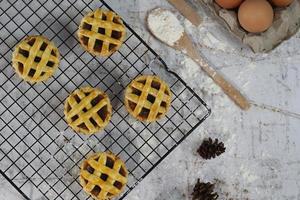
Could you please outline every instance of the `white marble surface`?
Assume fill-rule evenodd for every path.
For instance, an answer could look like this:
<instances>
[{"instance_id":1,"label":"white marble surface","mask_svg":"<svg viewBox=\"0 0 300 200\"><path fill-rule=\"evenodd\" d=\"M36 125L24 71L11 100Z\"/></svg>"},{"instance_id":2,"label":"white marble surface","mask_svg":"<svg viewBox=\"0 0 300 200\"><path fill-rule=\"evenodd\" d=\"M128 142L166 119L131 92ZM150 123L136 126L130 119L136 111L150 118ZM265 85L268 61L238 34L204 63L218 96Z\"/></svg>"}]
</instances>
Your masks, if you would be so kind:
<instances>
[{"instance_id":1,"label":"white marble surface","mask_svg":"<svg viewBox=\"0 0 300 200\"><path fill-rule=\"evenodd\" d=\"M298 133L300 129L300 106L299 102L300 94L299 86L300 82L298 66L300 65L300 33L282 44L275 50L268 54L253 54L250 49L242 45L213 20L210 15L204 12L199 8L199 13L204 16L204 23L198 28L192 27L182 19L189 33L191 33L200 50L211 63L231 81L240 88L243 93L247 95L253 104L252 108L248 112L243 112L232 103L222 92L219 88L212 83L200 69L194 68L190 70L184 68L185 58L180 52L176 52L157 41L150 35L145 26L145 18L148 11L156 7L172 8L165 0L112 0L110 4L132 27L136 31L155 49L172 69L180 74L183 78L211 107L213 111L211 117L175 150L132 191L126 199L162 200L167 199L189 199L194 184L199 177L204 181L217 182L216 189L220 195L220 199L251 200L285 199L292 200L300 199L300 137ZM213 160L206 161L197 156L196 151L202 140L207 137L219 138L224 142L227 148L226 153ZM19 196L13 197L14 192L7 183L3 182L0 188L1 199L9 199L20 200ZM6 193L10 196L2 196Z\"/></svg>"},{"instance_id":2,"label":"white marble surface","mask_svg":"<svg viewBox=\"0 0 300 200\"><path fill-rule=\"evenodd\" d=\"M19 192L13 188L8 181L6 181L4 177L0 175L1 182L0 183L0 191L1 191L0 195L0 199L11 200L15 199L18 200L20 199L21 200L22 198L21 194L17 193Z\"/></svg>"}]
</instances>

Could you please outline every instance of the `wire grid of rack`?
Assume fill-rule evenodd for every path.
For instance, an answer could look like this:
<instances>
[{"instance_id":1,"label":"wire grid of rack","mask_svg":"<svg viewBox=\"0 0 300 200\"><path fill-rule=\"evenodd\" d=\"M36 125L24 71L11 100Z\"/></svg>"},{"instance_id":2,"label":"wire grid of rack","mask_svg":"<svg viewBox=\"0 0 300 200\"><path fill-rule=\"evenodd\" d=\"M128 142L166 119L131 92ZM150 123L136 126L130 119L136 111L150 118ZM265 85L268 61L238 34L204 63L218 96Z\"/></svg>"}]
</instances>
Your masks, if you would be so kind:
<instances>
[{"instance_id":1,"label":"wire grid of rack","mask_svg":"<svg viewBox=\"0 0 300 200\"><path fill-rule=\"evenodd\" d=\"M89 11L99 7L111 9L104 1L94 0L89 1L59 0L15 1L5 0L0 2L0 133L0 173L27 199L90 199L82 190L78 180L80 162L93 152L110 150L124 160L129 171L129 180L126 190L120 198L122 199L146 176L180 143L209 116L210 110L202 99L196 94L174 73L168 70L166 64L125 22L127 29L127 39L120 50L108 58L93 57L82 49L76 39L76 31L81 18ZM64 99L75 89L85 85L102 88L109 96L114 109L111 122L104 132L90 136L84 136L73 132L64 121L63 110ZM155 123L148 124L136 121L126 112L123 103L123 92L128 83L140 74L157 74L169 84L173 94L172 107L165 118ZM25 36L37 34L44 35L54 42L59 48L61 55L60 67L53 78L44 83L31 85L21 80L11 66L11 57L14 46Z\"/></svg>"}]
</instances>

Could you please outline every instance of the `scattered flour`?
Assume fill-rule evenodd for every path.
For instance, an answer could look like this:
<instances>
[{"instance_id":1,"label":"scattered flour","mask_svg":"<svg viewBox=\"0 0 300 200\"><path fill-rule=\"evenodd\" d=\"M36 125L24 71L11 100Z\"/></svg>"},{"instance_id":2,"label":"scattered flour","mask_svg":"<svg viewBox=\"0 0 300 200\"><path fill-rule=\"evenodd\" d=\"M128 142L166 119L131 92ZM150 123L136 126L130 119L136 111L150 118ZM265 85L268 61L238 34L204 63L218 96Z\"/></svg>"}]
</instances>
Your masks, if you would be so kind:
<instances>
[{"instance_id":1,"label":"scattered flour","mask_svg":"<svg viewBox=\"0 0 300 200\"><path fill-rule=\"evenodd\" d=\"M189 29L193 29L194 27L194 26L187 18L186 20L185 18L184 23L185 28ZM201 27L201 25L198 26Z\"/></svg>"},{"instance_id":2,"label":"scattered flour","mask_svg":"<svg viewBox=\"0 0 300 200\"><path fill-rule=\"evenodd\" d=\"M243 165L240 167L240 170L241 174L244 179L245 180L249 183L251 183L258 179L259 179L259 177L255 175L254 174L254 173L249 170L251 169L249 169Z\"/></svg>"},{"instance_id":3,"label":"scattered flour","mask_svg":"<svg viewBox=\"0 0 300 200\"><path fill-rule=\"evenodd\" d=\"M195 84L195 86L205 89L209 94L216 94L221 93L221 90L214 82L206 73L202 71L200 66L190 58L188 57L184 57L184 58L180 63L182 66L179 72L182 77L192 85Z\"/></svg>"},{"instance_id":4,"label":"scattered flour","mask_svg":"<svg viewBox=\"0 0 300 200\"><path fill-rule=\"evenodd\" d=\"M219 31L217 35L211 30L216 30L215 26L214 26L210 24L204 23L196 27L188 20L186 19L184 23L185 30L189 33L195 37L192 38L204 46L210 48L217 49L223 51L232 50L231 48L230 50L231 43L228 42L224 35Z\"/></svg>"},{"instance_id":5,"label":"scattered flour","mask_svg":"<svg viewBox=\"0 0 300 200\"><path fill-rule=\"evenodd\" d=\"M175 15L171 11L159 8L157 8L150 13L148 17L148 25L153 34L159 39L164 42L171 46L173 46L182 36L184 32L184 28L181 24L180 22Z\"/></svg>"},{"instance_id":6,"label":"scattered flour","mask_svg":"<svg viewBox=\"0 0 300 200\"><path fill-rule=\"evenodd\" d=\"M184 73L181 75L185 78L191 78L191 77L195 78L197 75L198 72L199 74L200 68L191 58L185 57L183 61L181 61L181 63L184 67L184 71L187 73Z\"/></svg>"}]
</instances>

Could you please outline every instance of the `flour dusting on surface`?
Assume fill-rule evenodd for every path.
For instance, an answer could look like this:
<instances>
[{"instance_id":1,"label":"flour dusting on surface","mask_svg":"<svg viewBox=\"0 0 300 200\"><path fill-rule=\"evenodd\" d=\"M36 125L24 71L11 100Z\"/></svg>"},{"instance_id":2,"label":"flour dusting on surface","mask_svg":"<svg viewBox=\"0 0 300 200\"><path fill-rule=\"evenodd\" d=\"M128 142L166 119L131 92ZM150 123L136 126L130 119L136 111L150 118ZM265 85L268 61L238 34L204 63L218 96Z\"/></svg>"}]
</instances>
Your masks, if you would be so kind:
<instances>
[{"instance_id":1,"label":"flour dusting on surface","mask_svg":"<svg viewBox=\"0 0 300 200\"><path fill-rule=\"evenodd\" d=\"M194 62L191 58L185 57L183 61L181 61L181 63L184 67L184 71L187 72L182 74L185 78L189 78L185 76L194 77L196 77L200 70L199 66Z\"/></svg>"},{"instance_id":2,"label":"flour dusting on surface","mask_svg":"<svg viewBox=\"0 0 300 200\"><path fill-rule=\"evenodd\" d=\"M216 94L221 93L221 89L217 86L211 78L209 78L207 74L201 70L201 67L194 61L190 58L188 57L184 57L184 59L179 63L183 66L182 67L179 72L179 73L183 78L185 80L189 82L190 80L191 82L191 84L195 84L195 86L202 86L200 87L206 90L211 94Z\"/></svg>"},{"instance_id":3,"label":"flour dusting on surface","mask_svg":"<svg viewBox=\"0 0 300 200\"><path fill-rule=\"evenodd\" d=\"M173 46L182 36L184 32L184 28L181 24L180 22L175 15L171 11L162 9L161 8L157 8L150 13L148 17L148 25L153 34L159 39L164 42L171 46Z\"/></svg>"},{"instance_id":4,"label":"flour dusting on surface","mask_svg":"<svg viewBox=\"0 0 300 200\"><path fill-rule=\"evenodd\" d=\"M240 173L244 179L245 181L249 182L253 182L257 180L258 178L259 180L259 177L255 175L255 173L251 171L249 170L251 169L249 169L243 165L240 168Z\"/></svg>"}]
</instances>

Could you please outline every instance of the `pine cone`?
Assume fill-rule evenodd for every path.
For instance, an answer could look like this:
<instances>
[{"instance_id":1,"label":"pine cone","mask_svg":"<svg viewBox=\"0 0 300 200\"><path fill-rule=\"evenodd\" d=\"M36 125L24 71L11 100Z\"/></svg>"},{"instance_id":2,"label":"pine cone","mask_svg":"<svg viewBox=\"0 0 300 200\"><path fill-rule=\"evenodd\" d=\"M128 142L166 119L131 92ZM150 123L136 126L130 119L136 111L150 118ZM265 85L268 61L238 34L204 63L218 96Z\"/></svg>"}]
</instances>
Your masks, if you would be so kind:
<instances>
[{"instance_id":1,"label":"pine cone","mask_svg":"<svg viewBox=\"0 0 300 200\"><path fill-rule=\"evenodd\" d=\"M214 186L216 185L209 183L211 182L206 183L200 182L199 178L193 190L192 196L193 196L192 200L217 200L219 196L218 195L217 193L214 193Z\"/></svg>"},{"instance_id":2,"label":"pine cone","mask_svg":"<svg viewBox=\"0 0 300 200\"><path fill-rule=\"evenodd\" d=\"M204 140L203 142L197 151L202 158L207 159L215 158L215 157L220 155L225 152L226 148L224 147L224 143L222 142L219 143L218 139L215 139L213 143L213 141L210 137L208 140Z\"/></svg>"}]
</instances>

